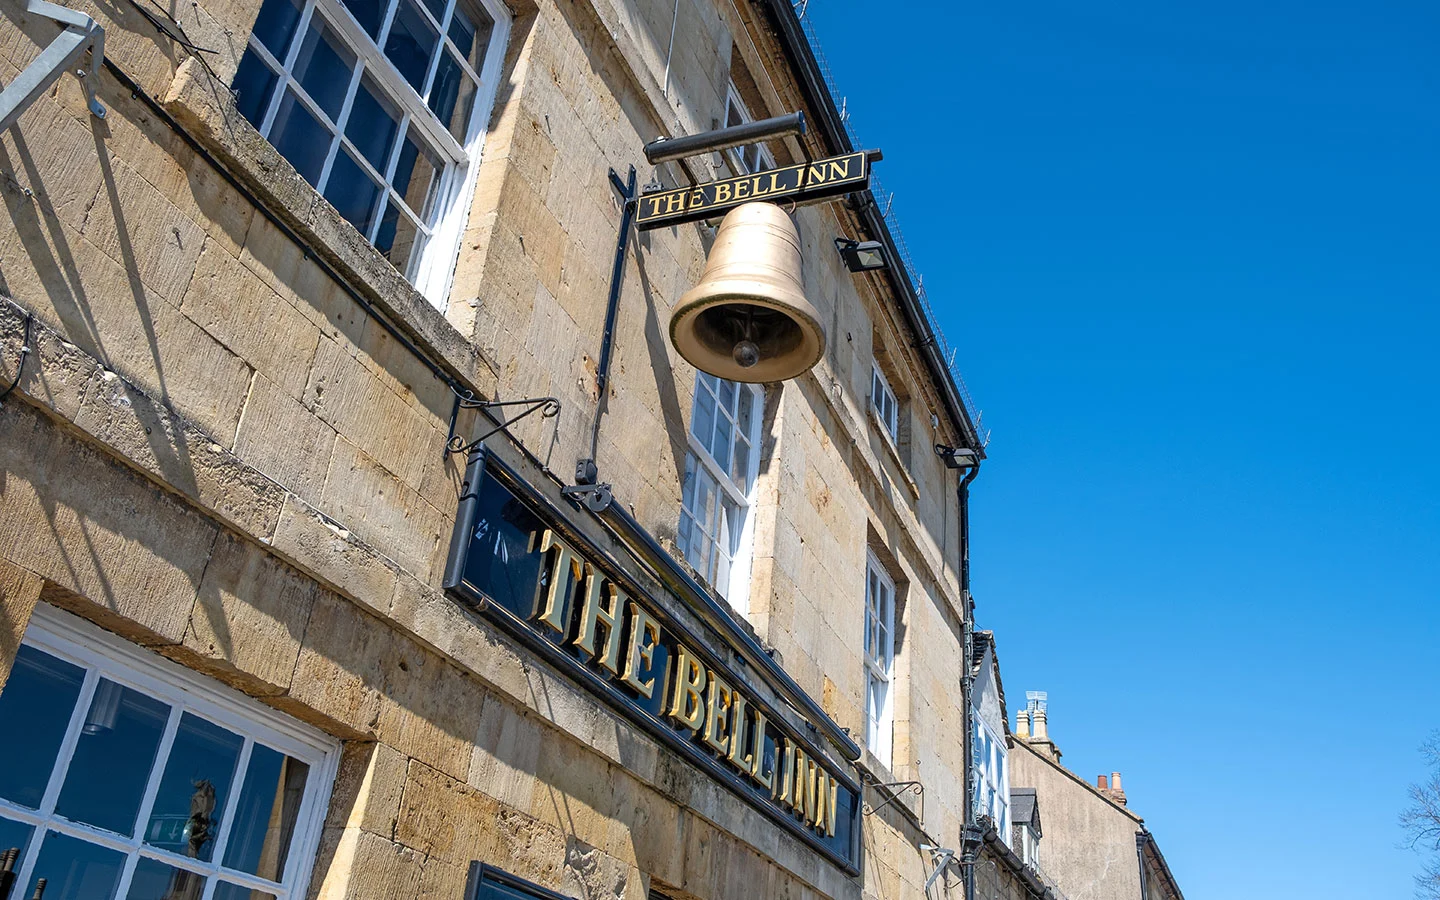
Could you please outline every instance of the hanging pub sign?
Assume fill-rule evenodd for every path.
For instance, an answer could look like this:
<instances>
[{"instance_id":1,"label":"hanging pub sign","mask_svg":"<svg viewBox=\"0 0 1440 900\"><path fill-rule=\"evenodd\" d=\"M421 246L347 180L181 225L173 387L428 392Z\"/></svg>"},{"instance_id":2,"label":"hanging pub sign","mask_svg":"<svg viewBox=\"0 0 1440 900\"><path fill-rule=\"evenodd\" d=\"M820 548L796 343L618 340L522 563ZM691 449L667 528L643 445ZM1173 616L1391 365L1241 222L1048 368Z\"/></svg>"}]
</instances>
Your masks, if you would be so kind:
<instances>
[{"instance_id":1,"label":"hanging pub sign","mask_svg":"<svg viewBox=\"0 0 1440 900\"><path fill-rule=\"evenodd\" d=\"M636 226L642 231L717 217L738 205L758 200L786 203L802 203L864 189L869 185L869 155L864 150L853 153L716 181L707 184L643 194L638 199Z\"/></svg>"},{"instance_id":2,"label":"hanging pub sign","mask_svg":"<svg viewBox=\"0 0 1440 900\"><path fill-rule=\"evenodd\" d=\"M858 782L829 760L810 739L788 726L777 712L710 650L718 636L693 632L642 591L606 554L565 523L565 513L523 482L508 466L482 450L471 455L444 586L518 640L562 669L631 721L690 760L765 815L783 825L851 874L858 874L860 795Z\"/></svg>"}]
</instances>

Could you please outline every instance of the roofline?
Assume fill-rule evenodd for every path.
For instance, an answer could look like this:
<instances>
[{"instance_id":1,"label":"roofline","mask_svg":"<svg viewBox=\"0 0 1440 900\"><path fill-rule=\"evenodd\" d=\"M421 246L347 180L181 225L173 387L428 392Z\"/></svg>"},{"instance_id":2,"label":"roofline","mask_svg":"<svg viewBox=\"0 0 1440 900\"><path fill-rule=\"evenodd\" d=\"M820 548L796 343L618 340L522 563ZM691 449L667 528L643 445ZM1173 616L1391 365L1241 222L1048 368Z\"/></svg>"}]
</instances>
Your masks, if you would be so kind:
<instances>
[{"instance_id":1,"label":"roofline","mask_svg":"<svg viewBox=\"0 0 1440 900\"><path fill-rule=\"evenodd\" d=\"M1116 802L1096 787L1067 768L1031 747L1025 739L1017 737L1014 740L1015 745L1023 748L1037 758L1085 788L1096 797L1133 820L1143 828L1144 819L1126 807Z\"/></svg>"},{"instance_id":2,"label":"roofline","mask_svg":"<svg viewBox=\"0 0 1440 900\"><path fill-rule=\"evenodd\" d=\"M1032 868L1024 863L1014 851L1003 840L994 827L988 827L983 836L984 842L1006 866L1016 878L1020 879L1029 891L1043 900L1060 900L1054 892L1043 882Z\"/></svg>"},{"instance_id":3,"label":"roofline","mask_svg":"<svg viewBox=\"0 0 1440 900\"><path fill-rule=\"evenodd\" d=\"M1142 854L1146 848L1153 853L1156 862L1174 896L1178 900L1184 900L1183 894L1166 861L1152 833L1142 826L1138 836L1143 843Z\"/></svg>"},{"instance_id":4,"label":"roofline","mask_svg":"<svg viewBox=\"0 0 1440 900\"><path fill-rule=\"evenodd\" d=\"M985 455L984 445L947 364L940 356L933 333L923 311L917 290L904 266L895 241L869 189L861 193L856 212L869 232L884 244L892 264L884 270L899 294L901 310L918 339L915 347L926 361L951 418L957 424L966 446L983 459ZM826 85L818 63L798 17L788 0L767 0L762 4L768 7L777 24L782 49L799 75L799 85L823 134L839 152L851 152L855 150L844 127L833 97Z\"/></svg>"}]
</instances>

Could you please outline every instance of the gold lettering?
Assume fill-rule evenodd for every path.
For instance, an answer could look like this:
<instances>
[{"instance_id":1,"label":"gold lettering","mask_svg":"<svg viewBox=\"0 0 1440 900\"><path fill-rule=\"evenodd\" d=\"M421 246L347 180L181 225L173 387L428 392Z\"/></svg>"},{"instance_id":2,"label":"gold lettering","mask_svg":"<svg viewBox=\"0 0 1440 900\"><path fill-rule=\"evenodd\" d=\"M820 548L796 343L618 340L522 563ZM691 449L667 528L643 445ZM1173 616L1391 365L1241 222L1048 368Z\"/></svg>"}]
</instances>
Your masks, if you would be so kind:
<instances>
[{"instance_id":1,"label":"gold lettering","mask_svg":"<svg viewBox=\"0 0 1440 900\"><path fill-rule=\"evenodd\" d=\"M686 208L692 208L703 205L704 201L704 191L700 188L695 188L691 194Z\"/></svg>"},{"instance_id":2,"label":"gold lettering","mask_svg":"<svg viewBox=\"0 0 1440 900\"><path fill-rule=\"evenodd\" d=\"M660 640L660 628L658 622L636 602L631 601L629 606L630 610L631 632L625 659L625 669L622 680L646 698L650 698L653 693L655 680L654 675L642 682L638 676L640 667L637 663L637 658L642 661L648 669L653 658L653 653Z\"/></svg>"},{"instance_id":3,"label":"gold lettering","mask_svg":"<svg viewBox=\"0 0 1440 900\"><path fill-rule=\"evenodd\" d=\"M620 619L627 597L618 587L608 581L592 566L588 566L585 595L579 631L573 643L592 658L596 657L595 642L597 625L604 625L606 632L604 651L596 662L613 676L618 675L618 666L621 634ZM601 593L608 595L608 603L602 603Z\"/></svg>"},{"instance_id":4,"label":"gold lettering","mask_svg":"<svg viewBox=\"0 0 1440 900\"><path fill-rule=\"evenodd\" d=\"M650 217L661 215L661 205L665 195L659 195L651 197L641 198L651 203Z\"/></svg>"},{"instance_id":5,"label":"gold lettering","mask_svg":"<svg viewBox=\"0 0 1440 900\"><path fill-rule=\"evenodd\" d=\"M768 721L764 713L757 709L754 714L754 721L752 726L753 738L751 756L751 769L750 773L756 782L767 789L771 788L775 772L774 766L767 772L763 771L764 765L766 728Z\"/></svg>"},{"instance_id":6,"label":"gold lettering","mask_svg":"<svg viewBox=\"0 0 1440 900\"><path fill-rule=\"evenodd\" d=\"M731 199L732 193L731 185L723 182L719 182L714 185L714 202L717 204L727 202Z\"/></svg>"},{"instance_id":7,"label":"gold lettering","mask_svg":"<svg viewBox=\"0 0 1440 900\"><path fill-rule=\"evenodd\" d=\"M823 166L810 166L806 174L805 185L818 184L822 184L826 182L828 178L828 174Z\"/></svg>"},{"instance_id":8,"label":"gold lettering","mask_svg":"<svg viewBox=\"0 0 1440 900\"><path fill-rule=\"evenodd\" d=\"M822 828L826 818L826 806L829 794L828 789L829 777L827 773L817 765L815 771L814 785L815 789L812 794L813 801L813 810L811 815L807 817L812 828Z\"/></svg>"},{"instance_id":9,"label":"gold lettering","mask_svg":"<svg viewBox=\"0 0 1440 900\"><path fill-rule=\"evenodd\" d=\"M794 811L804 818L806 808L809 803L809 760L807 755L798 745L794 752L794 785L790 805Z\"/></svg>"},{"instance_id":10,"label":"gold lettering","mask_svg":"<svg viewBox=\"0 0 1440 900\"><path fill-rule=\"evenodd\" d=\"M754 186L754 180L748 179L734 184L734 199L739 200L744 199L751 196L751 191Z\"/></svg>"},{"instance_id":11,"label":"gold lettering","mask_svg":"<svg viewBox=\"0 0 1440 900\"><path fill-rule=\"evenodd\" d=\"M699 730L704 722L704 710L703 693L707 682L706 670L702 664L691 655L683 645L677 644L677 658L673 692L668 715L683 724L692 732Z\"/></svg>"},{"instance_id":12,"label":"gold lettering","mask_svg":"<svg viewBox=\"0 0 1440 900\"><path fill-rule=\"evenodd\" d=\"M665 215L685 211L687 195L684 191L673 191L665 195L666 205Z\"/></svg>"},{"instance_id":13,"label":"gold lettering","mask_svg":"<svg viewBox=\"0 0 1440 900\"><path fill-rule=\"evenodd\" d=\"M847 157L842 160L830 161L829 166L831 175L838 179L848 178L849 174L850 157Z\"/></svg>"},{"instance_id":14,"label":"gold lettering","mask_svg":"<svg viewBox=\"0 0 1440 900\"><path fill-rule=\"evenodd\" d=\"M705 742L723 756L729 752L730 736L727 726L727 713L733 705L733 693L729 685L712 670L709 674L710 683L707 694L706 720L704 734Z\"/></svg>"},{"instance_id":15,"label":"gold lettering","mask_svg":"<svg viewBox=\"0 0 1440 900\"><path fill-rule=\"evenodd\" d=\"M776 764L777 768L775 782L777 801L782 804L790 805L793 786L793 762L794 748L789 739L781 736L780 744L777 748Z\"/></svg>"},{"instance_id":16,"label":"gold lettering","mask_svg":"<svg viewBox=\"0 0 1440 900\"><path fill-rule=\"evenodd\" d=\"M735 765L747 774L753 767L753 757L744 754L746 725L747 699L737 690L732 693L729 759Z\"/></svg>"},{"instance_id":17,"label":"gold lettering","mask_svg":"<svg viewBox=\"0 0 1440 900\"><path fill-rule=\"evenodd\" d=\"M549 574L549 583L545 607L539 620L555 631L564 634L568 623L569 601L582 570L582 561L569 546L555 536L553 531L545 530L541 544L541 552L547 552L553 547L558 550Z\"/></svg>"},{"instance_id":18,"label":"gold lettering","mask_svg":"<svg viewBox=\"0 0 1440 900\"><path fill-rule=\"evenodd\" d=\"M838 782L832 776L829 780L829 793L826 811L825 833L830 836L836 835L837 813L836 809L838 797Z\"/></svg>"}]
</instances>

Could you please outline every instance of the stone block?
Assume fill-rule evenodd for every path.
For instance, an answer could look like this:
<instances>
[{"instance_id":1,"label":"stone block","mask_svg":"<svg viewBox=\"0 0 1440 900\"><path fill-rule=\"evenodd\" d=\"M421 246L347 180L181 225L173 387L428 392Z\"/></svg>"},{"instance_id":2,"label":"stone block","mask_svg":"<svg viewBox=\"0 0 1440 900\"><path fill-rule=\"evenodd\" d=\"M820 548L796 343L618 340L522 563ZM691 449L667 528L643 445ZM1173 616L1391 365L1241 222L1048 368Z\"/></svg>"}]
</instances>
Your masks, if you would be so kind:
<instances>
[{"instance_id":1,"label":"stone block","mask_svg":"<svg viewBox=\"0 0 1440 900\"><path fill-rule=\"evenodd\" d=\"M409 762L406 757L383 743L351 741L345 744L340 767L332 793L330 816L326 825L361 830L393 840Z\"/></svg>"},{"instance_id":2,"label":"stone block","mask_svg":"<svg viewBox=\"0 0 1440 900\"><path fill-rule=\"evenodd\" d=\"M396 585L397 572L394 564L339 525L292 495L287 495L271 543L273 548L298 567L380 614L386 614Z\"/></svg>"},{"instance_id":3,"label":"stone block","mask_svg":"<svg viewBox=\"0 0 1440 900\"><path fill-rule=\"evenodd\" d=\"M14 217L19 207L40 217L54 217L77 232L102 189L102 176L97 147L100 139L67 115L46 97L40 97L19 119L15 125L0 137L0 166L4 171L2 184ZM29 63L28 57L17 68Z\"/></svg>"},{"instance_id":4,"label":"stone block","mask_svg":"<svg viewBox=\"0 0 1440 900\"><path fill-rule=\"evenodd\" d=\"M234 451L238 458L280 484L304 501L313 505L320 503L336 437L336 431L265 377L256 374L238 426Z\"/></svg>"},{"instance_id":5,"label":"stone block","mask_svg":"<svg viewBox=\"0 0 1440 900\"><path fill-rule=\"evenodd\" d=\"M61 337L38 319L30 322L28 345L30 349L22 372L18 372L21 346L26 345L26 311L6 300L0 299L0 382L16 385L16 390L53 410L63 418L74 419L79 410L89 383L97 368L95 360Z\"/></svg>"},{"instance_id":6,"label":"stone block","mask_svg":"<svg viewBox=\"0 0 1440 900\"><path fill-rule=\"evenodd\" d=\"M447 517L427 502L414 490L361 450L342 433L336 442L320 505L326 512L369 544L382 549L399 565L426 581L430 576L443 540L448 547L449 530Z\"/></svg>"},{"instance_id":7,"label":"stone block","mask_svg":"<svg viewBox=\"0 0 1440 900\"><path fill-rule=\"evenodd\" d=\"M44 579L33 572L0 558L0 690L3 690L36 603L40 597Z\"/></svg>"},{"instance_id":8,"label":"stone block","mask_svg":"<svg viewBox=\"0 0 1440 900\"><path fill-rule=\"evenodd\" d=\"M243 238L244 244L239 256L240 262L262 279L273 290L312 321L325 335L345 346L359 348L365 331L375 326L363 309L334 281L304 249L265 217L255 216Z\"/></svg>"},{"instance_id":9,"label":"stone block","mask_svg":"<svg viewBox=\"0 0 1440 900\"><path fill-rule=\"evenodd\" d=\"M316 589L314 582L278 560L259 546L229 534L219 536L202 580L183 644L181 658L189 664L232 683L253 694L279 694L288 689L308 623Z\"/></svg>"},{"instance_id":10,"label":"stone block","mask_svg":"<svg viewBox=\"0 0 1440 900\"><path fill-rule=\"evenodd\" d=\"M560 738L557 733L520 709L499 699L491 699L485 703L472 751L467 783L506 804L518 808L526 808L534 792L536 775L543 747Z\"/></svg>"},{"instance_id":11,"label":"stone block","mask_svg":"<svg viewBox=\"0 0 1440 900\"><path fill-rule=\"evenodd\" d=\"M99 451L65 433L31 407L11 401L0 408L0 528L0 546L11 561L47 579L46 598L144 644L178 643L183 637L199 582L217 533L215 525L138 474L124 468Z\"/></svg>"},{"instance_id":12,"label":"stone block","mask_svg":"<svg viewBox=\"0 0 1440 900\"><path fill-rule=\"evenodd\" d=\"M391 671L395 669L398 636L389 627L344 598L324 589L316 592L306 636L299 651L290 689L285 696L272 701L276 706L312 722L318 716L341 723L349 739L365 739L375 734L384 708Z\"/></svg>"},{"instance_id":13,"label":"stone block","mask_svg":"<svg viewBox=\"0 0 1440 900\"><path fill-rule=\"evenodd\" d=\"M320 335L309 321L220 245L207 239L195 265L194 273L180 303L181 312L253 368L294 398L302 398Z\"/></svg>"}]
</instances>

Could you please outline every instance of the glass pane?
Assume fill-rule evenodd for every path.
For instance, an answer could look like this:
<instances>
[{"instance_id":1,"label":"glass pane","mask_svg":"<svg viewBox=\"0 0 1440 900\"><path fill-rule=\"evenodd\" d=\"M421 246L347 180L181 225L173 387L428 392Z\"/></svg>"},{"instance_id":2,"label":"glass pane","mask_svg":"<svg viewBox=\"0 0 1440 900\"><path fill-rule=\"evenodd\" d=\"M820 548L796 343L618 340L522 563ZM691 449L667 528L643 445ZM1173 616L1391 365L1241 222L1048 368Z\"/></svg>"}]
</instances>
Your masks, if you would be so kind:
<instances>
[{"instance_id":1,"label":"glass pane","mask_svg":"<svg viewBox=\"0 0 1440 900\"><path fill-rule=\"evenodd\" d=\"M423 95L424 83L432 57L438 43L439 35L416 6L408 0L401 0L385 43L384 52L407 82L419 93Z\"/></svg>"},{"instance_id":2,"label":"glass pane","mask_svg":"<svg viewBox=\"0 0 1440 900\"><path fill-rule=\"evenodd\" d=\"M317 16L312 21L292 70L295 77L314 101L333 121L338 119L349 85L356 57Z\"/></svg>"},{"instance_id":3,"label":"glass pane","mask_svg":"<svg viewBox=\"0 0 1440 900\"><path fill-rule=\"evenodd\" d=\"M734 418L734 405L737 394L737 383L727 380L720 380L718 398L720 407L729 418Z\"/></svg>"},{"instance_id":4,"label":"glass pane","mask_svg":"<svg viewBox=\"0 0 1440 900\"><path fill-rule=\"evenodd\" d=\"M276 148L312 186L317 184L329 147L331 135L310 113L292 92L287 91L279 109L271 130L270 141Z\"/></svg>"},{"instance_id":5,"label":"glass pane","mask_svg":"<svg viewBox=\"0 0 1440 900\"><path fill-rule=\"evenodd\" d=\"M446 0L424 0L426 6L433 15L437 22L443 22L446 5Z\"/></svg>"},{"instance_id":6,"label":"glass pane","mask_svg":"<svg viewBox=\"0 0 1440 900\"><path fill-rule=\"evenodd\" d=\"M682 484L682 509L687 510L693 509L693 505L695 493L694 486L697 461L693 454L687 454L686 461L686 467Z\"/></svg>"},{"instance_id":7,"label":"glass pane","mask_svg":"<svg viewBox=\"0 0 1440 900\"><path fill-rule=\"evenodd\" d=\"M727 107L727 116L726 127L733 127L743 123L743 114L732 98Z\"/></svg>"},{"instance_id":8,"label":"glass pane","mask_svg":"<svg viewBox=\"0 0 1440 900\"><path fill-rule=\"evenodd\" d=\"M34 894L36 880L46 878L47 884L43 895L44 900L113 900L124 861L122 854L81 840L51 831L46 835L28 886L20 897L31 898Z\"/></svg>"},{"instance_id":9,"label":"glass pane","mask_svg":"<svg viewBox=\"0 0 1440 900\"><path fill-rule=\"evenodd\" d=\"M234 825L228 841L223 863L225 867L278 882L282 879L308 775L308 765L257 743L253 747L239 799Z\"/></svg>"},{"instance_id":10,"label":"glass pane","mask_svg":"<svg viewBox=\"0 0 1440 900\"><path fill-rule=\"evenodd\" d=\"M400 112L396 106L369 75L365 73L353 102L345 128L345 134L365 158L382 174L386 171L390 153L399 126Z\"/></svg>"},{"instance_id":11,"label":"glass pane","mask_svg":"<svg viewBox=\"0 0 1440 900\"><path fill-rule=\"evenodd\" d=\"M716 417L716 432L712 452L722 472L729 472L732 444L732 426L730 420L722 415Z\"/></svg>"},{"instance_id":12,"label":"glass pane","mask_svg":"<svg viewBox=\"0 0 1440 900\"><path fill-rule=\"evenodd\" d=\"M732 558L738 552L740 539L744 524L745 508L727 499L723 503L724 521L725 527L723 544L727 556Z\"/></svg>"},{"instance_id":13,"label":"glass pane","mask_svg":"<svg viewBox=\"0 0 1440 900\"><path fill-rule=\"evenodd\" d=\"M750 488L748 483L750 459L750 451L749 446L737 440L735 447L734 457L731 467L730 475L732 480L747 496Z\"/></svg>"},{"instance_id":14,"label":"glass pane","mask_svg":"<svg viewBox=\"0 0 1440 900\"><path fill-rule=\"evenodd\" d=\"M259 127L278 77L260 58L253 50L247 49L243 57L231 86L235 98L238 111L251 123Z\"/></svg>"},{"instance_id":15,"label":"glass pane","mask_svg":"<svg viewBox=\"0 0 1440 900\"><path fill-rule=\"evenodd\" d=\"M133 833L140 804L170 710L168 704L105 679L101 679L89 708L76 749L65 778L56 811L67 818L126 835Z\"/></svg>"},{"instance_id":16,"label":"glass pane","mask_svg":"<svg viewBox=\"0 0 1440 900\"><path fill-rule=\"evenodd\" d=\"M324 191L324 196L346 220L350 222L362 235L367 237L377 209L381 189L350 155L349 151L343 148L337 154Z\"/></svg>"},{"instance_id":17,"label":"glass pane","mask_svg":"<svg viewBox=\"0 0 1440 900\"><path fill-rule=\"evenodd\" d=\"M33 833L33 826L0 817L0 853L10 850L17 850L17 860L23 860L24 856Z\"/></svg>"},{"instance_id":18,"label":"glass pane","mask_svg":"<svg viewBox=\"0 0 1440 900\"><path fill-rule=\"evenodd\" d=\"M714 397L697 381L692 418L691 432L707 450L712 450L714 423Z\"/></svg>"},{"instance_id":19,"label":"glass pane","mask_svg":"<svg viewBox=\"0 0 1440 900\"><path fill-rule=\"evenodd\" d=\"M441 55L428 101L429 108L460 143L465 144L474 99L477 89L474 80L464 72L451 51L447 50Z\"/></svg>"},{"instance_id":20,"label":"glass pane","mask_svg":"<svg viewBox=\"0 0 1440 900\"><path fill-rule=\"evenodd\" d=\"M429 223L438 184L441 165L438 154L420 137L415 128L411 127L401 148L392 183L410 208L425 223Z\"/></svg>"},{"instance_id":21,"label":"glass pane","mask_svg":"<svg viewBox=\"0 0 1440 900\"><path fill-rule=\"evenodd\" d=\"M494 24L492 17L479 5L468 0L458 0L448 30L449 37L454 43L460 54L477 74L481 74L487 49Z\"/></svg>"},{"instance_id":22,"label":"glass pane","mask_svg":"<svg viewBox=\"0 0 1440 900\"><path fill-rule=\"evenodd\" d=\"M213 900L275 900L275 895L259 890L253 890L222 881L217 886L213 894Z\"/></svg>"},{"instance_id":23,"label":"glass pane","mask_svg":"<svg viewBox=\"0 0 1440 900\"><path fill-rule=\"evenodd\" d=\"M365 31L377 42L385 11L385 4L378 0L342 0L342 2Z\"/></svg>"},{"instance_id":24,"label":"glass pane","mask_svg":"<svg viewBox=\"0 0 1440 900\"><path fill-rule=\"evenodd\" d=\"M82 669L24 644L19 650L5 688L0 694L0 731L8 736L0 742L0 797L33 809L38 808L49 780L82 684L84 673Z\"/></svg>"},{"instance_id":25,"label":"glass pane","mask_svg":"<svg viewBox=\"0 0 1440 900\"><path fill-rule=\"evenodd\" d=\"M386 211L375 240L374 244L402 274L407 274L410 260L420 241L421 236L413 220L396 205L393 200L387 200Z\"/></svg>"},{"instance_id":26,"label":"glass pane","mask_svg":"<svg viewBox=\"0 0 1440 900\"><path fill-rule=\"evenodd\" d=\"M278 60L283 62L301 15L302 5L294 0L265 0L260 9L252 31L255 38Z\"/></svg>"},{"instance_id":27,"label":"glass pane","mask_svg":"<svg viewBox=\"0 0 1440 900\"><path fill-rule=\"evenodd\" d=\"M147 858L141 858L135 868L125 900L199 900L203 892L205 877Z\"/></svg>"},{"instance_id":28,"label":"glass pane","mask_svg":"<svg viewBox=\"0 0 1440 900\"><path fill-rule=\"evenodd\" d=\"M189 713L182 716L166 765L145 834L146 843L192 858L210 861L221 824L220 820L230 791L243 742L241 736Z\"/></svg>"}]
</instances>

